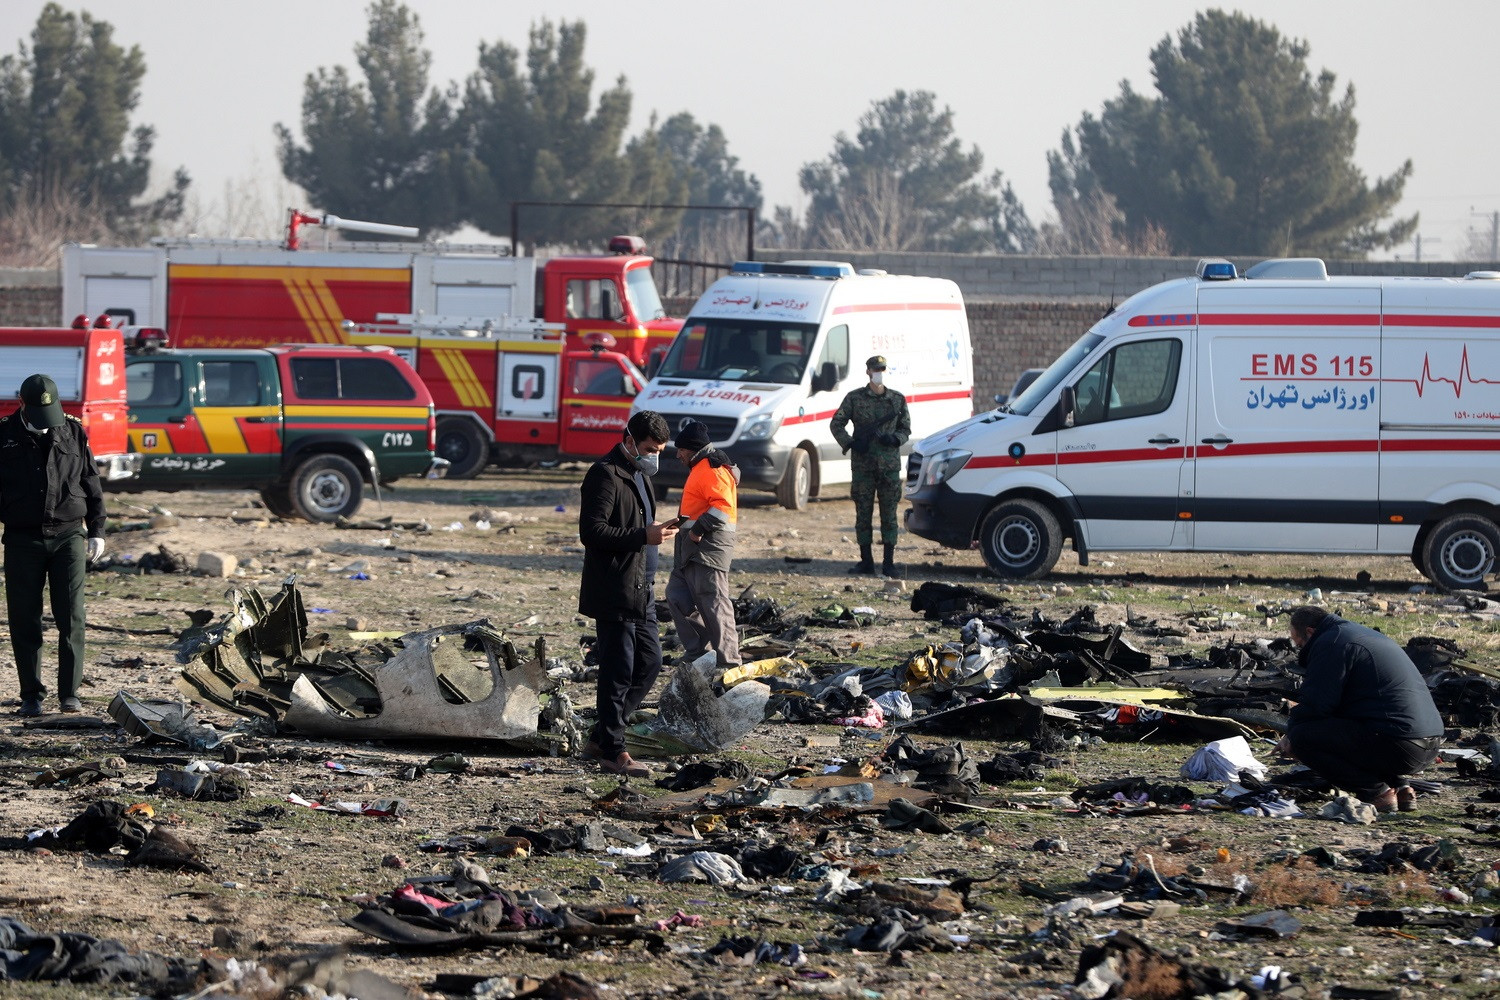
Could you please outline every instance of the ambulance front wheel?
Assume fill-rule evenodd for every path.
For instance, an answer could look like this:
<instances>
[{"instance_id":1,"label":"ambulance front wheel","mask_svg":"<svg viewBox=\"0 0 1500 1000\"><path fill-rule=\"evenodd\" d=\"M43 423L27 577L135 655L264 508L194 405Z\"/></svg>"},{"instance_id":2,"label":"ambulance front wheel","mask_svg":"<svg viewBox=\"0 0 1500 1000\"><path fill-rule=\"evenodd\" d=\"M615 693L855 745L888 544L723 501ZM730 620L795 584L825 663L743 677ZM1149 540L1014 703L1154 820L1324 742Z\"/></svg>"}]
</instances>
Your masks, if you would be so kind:
<instances>
[{"instance_id":1,"label":"ambulance front wheel","mask_svg":"<svg viewBox=\"0 0 1500 1000\"><path fill-rule=\"evenodd\" d=\"M459 418L442 419L437 422L435 449L436 455L450 462L447 479L472 479L490 463L490 443L473 419Z\"/></svg>"},{"instance_id":2,"label":"ambulance front wheel","mask_svg":"<svg viewBox=\"0 0 1500 1000\"><path fill-rule=\"evenodd\" d=\"M796 448L790 453L784 474L777 487L776 493L778 502L786 509L797 510L805 509L811 496L812 478L811 460L808 452L800 448Z\"/></svg>"},{"instance_id":3,"label":"ambulance front wheel","mask_svg":"<svg viewBox=\"0 0 1500 1000\"><path fill-rule=\"evenodd\" d=\"M1492 520L1481 515L1464 513L1451 515L1435 525L1427 536L1423 551L1425 570L1432 580L1440 586L1450 590L1486 590L1485 578L1496 569L1497 557L1500 553L1500 530Z\"/></svg>"},{"instance_id":4,"label":"ambulance front wheel","mask_svg":"<svg viewBox=\"0 0 1500 1000\"><path fill-rule=\"evenodd\" d=\"M987 566L995 575L1012 579L1031 579L1043 576L1052 569L1061 553L1062 535L1057 518L1041 503L1024 499L1017 499L998 504L985 518L980 528L979 542Z\"/></svg>"}]
</instances>

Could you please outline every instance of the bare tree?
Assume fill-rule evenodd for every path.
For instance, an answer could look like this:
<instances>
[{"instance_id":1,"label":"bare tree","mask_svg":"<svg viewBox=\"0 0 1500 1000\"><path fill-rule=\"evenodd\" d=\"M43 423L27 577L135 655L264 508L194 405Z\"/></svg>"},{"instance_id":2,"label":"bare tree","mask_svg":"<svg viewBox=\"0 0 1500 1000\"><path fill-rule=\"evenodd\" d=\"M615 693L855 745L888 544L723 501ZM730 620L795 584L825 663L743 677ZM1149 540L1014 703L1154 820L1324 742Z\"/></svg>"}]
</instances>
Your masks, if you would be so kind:
<instances>
[{"instance_id":1,"label":"bare tree","mask_svg":"<svg viewBox=\"0 0 1500 1000\"><path fill-rule=\"evenodd\" d=\"M1500 210L1484 217L1488 223L1482 227L1471 226L1467 229L1464 242L1455 253L1455 260L1470 262L1493 262L1500 261Z\"/></svg>"},{"instance_id":2,"label":"bare tree","mask_svg":"<svg viewBox=\"0 0 1500 1000\"><path fill-rule=\"evenodd\" d=\"M182 217L166 229L166 236L236 237L279 239L284 235L288 209L292 207L310 208L306 193L297 185L285 179L277 169L264 168L258 156L251 159L247 173L225 181L218 196L205 202L194 194L189 196Z\"/></svg>"},{"instance_id":3,"label":"bare tree","mask_svg":"<svg viewBox=\"0 0 1500 1000\"><path fill-rule=\"evenodd\" d=\"M912 197L903 193L900 178L893 173L881 171L865 171L851 177L833 192L837 205L836 211L825 213L814 236L815 243L831 250L864 251L880 250L897 251L920 249L926 241L926 220L924 214L918 210Z\"/></svg>"},{"instance_id":4,"label":"bare tree","mask_svg":"<svg viewBox=\"0 0 1500 1000\"><path fill-rule=\"evenodd\" d=\"M116 242L116 235L110 226L109 213L97 200L68 189L59 179L36 186L28 195L16 198L8 212L0 216L0 266L31 268L55 268L59 262L59 250L64 242L75 241L108 244Z\"/></svg>"},{"instance_id":5,"label":"bare tree","mask_svg":"<svg viewBox=\"0 0 1500 1000\"><path fill-rule=\"evenodd\" d=\"M1044 222L1038 229L1037 252L1045 254L1070 255L1107 255L1166 256L1171 254L1170 243L1163 227L1149 223L1140 235L1133 238L1123 235L1125 219L1116 204L1113 196L1099 188L1094 188L1078 198L1054 199L1054 206L1060 214L1057 222Z\"/></svg>"}]
</instances>

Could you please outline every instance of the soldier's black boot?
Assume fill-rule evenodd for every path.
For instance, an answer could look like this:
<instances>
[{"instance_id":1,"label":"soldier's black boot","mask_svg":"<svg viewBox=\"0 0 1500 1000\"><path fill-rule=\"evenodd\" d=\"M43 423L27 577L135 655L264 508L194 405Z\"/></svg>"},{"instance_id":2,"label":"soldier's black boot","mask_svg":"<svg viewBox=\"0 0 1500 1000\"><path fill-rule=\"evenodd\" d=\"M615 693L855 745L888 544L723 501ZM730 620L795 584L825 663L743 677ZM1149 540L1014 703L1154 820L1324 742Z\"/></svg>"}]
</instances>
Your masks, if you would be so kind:
<instances>
[{"instance_id":1,"label":"soldier's black boot","mask_svg":"<svg viewBox=\"0 0 1500 1000\"><path fill-rule=\"evenodd\" d=\"M849 573L859 575L874 575L875 569L871 544L860 545L861 561L849 569Z\"/></svg>"},{"instance_id":2,"label":"soldier's black boot","mask_svg":"<svg viewBox=\"0 0 1500 1000\"><path fill-rule=\"evenodd\" d=\"M898 578L899 575L893 561L894 549L894 544L887 543L883 545L883 551L884 553L881 574L885 577L890 578Z\"/></svg>"}]
</instances>

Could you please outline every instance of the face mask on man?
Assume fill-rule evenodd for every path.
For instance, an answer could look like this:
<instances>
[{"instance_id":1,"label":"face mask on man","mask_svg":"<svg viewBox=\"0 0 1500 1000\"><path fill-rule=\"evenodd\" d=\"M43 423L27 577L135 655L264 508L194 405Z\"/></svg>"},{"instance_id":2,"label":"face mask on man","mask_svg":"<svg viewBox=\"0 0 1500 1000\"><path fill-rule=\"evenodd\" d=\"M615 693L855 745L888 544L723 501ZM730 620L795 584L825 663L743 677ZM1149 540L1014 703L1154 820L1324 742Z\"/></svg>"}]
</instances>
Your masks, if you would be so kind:
<instances>
[{"instance_id":1,"label":"face mask on man","mask_svg":"<svg viewBox=\"0 0 1500 1000\"><path fill-rule=\"evenodd\" d=\"M870 385L877 386L883 385L884 381L885 373L877 371L869 373Z\"/></svg>"},{"instance_id":2,"label":"face mask on man","mask_svg":"<svg viewBox=\"0 0 1500 1000\"><path fill-rule=\"evenodd\" d=\"M639 447L632 438L627 438L635 454L631 456L638 469L647 477L652 477L659 471L660 457L658 453L643 454L639 451Z\"/></svg>"}]
</instances>

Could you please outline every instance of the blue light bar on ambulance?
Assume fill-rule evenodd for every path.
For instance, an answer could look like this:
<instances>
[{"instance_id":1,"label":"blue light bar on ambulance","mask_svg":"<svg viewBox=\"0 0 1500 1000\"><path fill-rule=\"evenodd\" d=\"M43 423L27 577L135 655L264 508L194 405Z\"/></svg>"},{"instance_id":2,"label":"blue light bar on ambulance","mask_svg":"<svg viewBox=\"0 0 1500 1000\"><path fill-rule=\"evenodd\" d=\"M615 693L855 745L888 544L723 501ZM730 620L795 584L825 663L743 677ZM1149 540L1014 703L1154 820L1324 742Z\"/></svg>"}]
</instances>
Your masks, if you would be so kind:
<instances>
[{"instance_id":1,"label":"blue light bar on ambulance","mask_svg":"<svg viewBox=\"0 0 1500 1000\"><path fill-rule=\"evenodd\" d=\"M738 261L732 266L731 273L742 274L793 275L827 278L838 278L854 276L855 271L851 264L839 262L782 262Z\"/></svg>"},{"instance_id":2,"label":"blue light bar on ambulance","mask_svg":"<svg viewBox=\"0 0 1500 1000\"><path fill-rule=\"evenodd\" d=\"M1203 280L1233 280L1238 277L1235 265L1231 262L1222 258L1202 258L1197 263L1195 270L1196 276Z\"/></svg>"}]
</instances>

